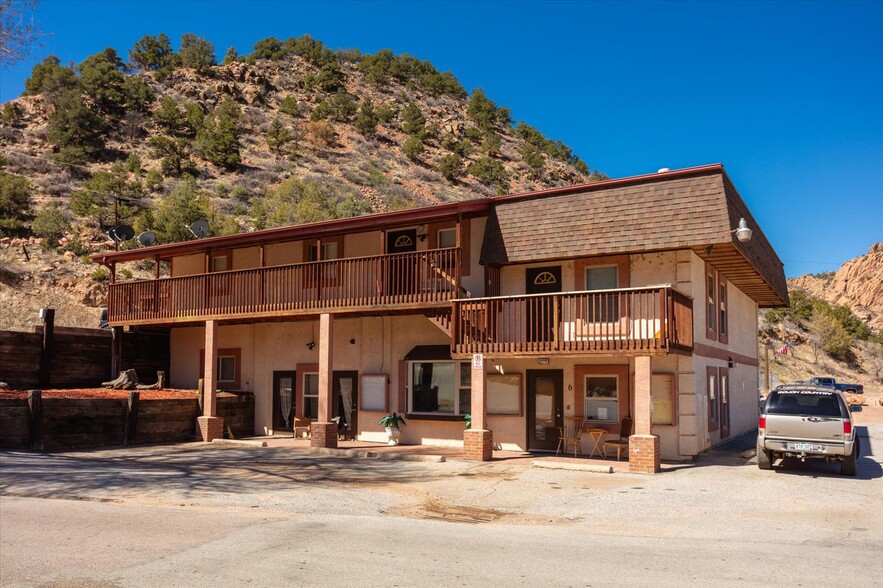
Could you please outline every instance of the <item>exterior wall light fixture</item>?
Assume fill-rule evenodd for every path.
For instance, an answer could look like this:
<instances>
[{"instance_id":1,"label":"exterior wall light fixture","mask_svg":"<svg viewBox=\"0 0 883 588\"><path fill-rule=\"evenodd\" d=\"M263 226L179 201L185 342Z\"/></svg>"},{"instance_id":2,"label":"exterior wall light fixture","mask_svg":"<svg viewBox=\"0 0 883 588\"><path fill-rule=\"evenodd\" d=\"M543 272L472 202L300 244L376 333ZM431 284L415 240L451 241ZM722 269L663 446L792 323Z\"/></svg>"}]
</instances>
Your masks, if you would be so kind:
<instances>
[{"instance_id":1,"label":"exterior wall light fixture","mask_svg":"<svg viewBox=\"0 0 883 588\"><path fill-rule=\"evenodd\" d=\"M739 220L738 227L730 232L735 234L737 239L741 242L748 242L752 238L753 232L748 226L747 222L744 217Z\"/></svg>"}]
</instances>

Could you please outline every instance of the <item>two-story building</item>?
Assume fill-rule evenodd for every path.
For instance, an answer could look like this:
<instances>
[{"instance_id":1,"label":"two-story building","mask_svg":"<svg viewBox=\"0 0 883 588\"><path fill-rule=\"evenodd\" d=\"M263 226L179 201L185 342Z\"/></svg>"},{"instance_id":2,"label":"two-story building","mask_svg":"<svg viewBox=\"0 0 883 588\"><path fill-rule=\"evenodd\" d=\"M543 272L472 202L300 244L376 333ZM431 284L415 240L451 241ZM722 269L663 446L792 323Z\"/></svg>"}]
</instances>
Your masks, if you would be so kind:
<instances>
[{"instance_id":1,"label":"two-story building","mask_svg":"<svg viewBox=\"0 0 883 588\"><path fill-rule=\"evenodd\" d=\"M207 393L200 429L205 439L220 435L222 425L214 412L214 389L245 390L256 395L255 434L272 434L311 421L313 446L336 446L339 428L362 441L386 441L379 419L394 410L409 420L401 435L404 443L463 446L467 458L490 459L492 447L517 450L555 450L564 417L575 416L587 427L618 436L623 418L634 419L628 454L632 471L657 471L660 459L684 460L730 436L754 429L757 417L758 383L757 309L788 304L783 265L720 164L574 186L101 254L92 258L111 268L107 319L115 329L146 325L170 328L172 386L194 388L202 377ZM116 269L120 263L153 259L157 279L121 281ZM735 234L742 218L751 231ZM162 263L170 266L170 277L160 277ZM465 432L466 414L472 417L472 428Z\"/></svg>"}]
</instances>

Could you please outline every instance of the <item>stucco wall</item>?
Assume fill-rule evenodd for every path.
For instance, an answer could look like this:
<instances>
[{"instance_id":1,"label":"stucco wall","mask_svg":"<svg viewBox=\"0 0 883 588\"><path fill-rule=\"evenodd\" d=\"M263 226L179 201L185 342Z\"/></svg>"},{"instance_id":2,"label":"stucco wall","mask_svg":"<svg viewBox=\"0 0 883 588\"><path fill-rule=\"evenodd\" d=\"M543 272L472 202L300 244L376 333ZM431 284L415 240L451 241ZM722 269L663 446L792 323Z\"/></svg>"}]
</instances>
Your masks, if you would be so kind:
<instances>
[{"instance_id":1,"label":"stucco wall","mask_svg":"<svg viewBox=\"0 0 883 588\"><path fill-rule=\"evenodd\" d=\"M256 268L260 267L260 251L258 247L250 247L248 248L235 249L232 253L232 269L236 270Z\"/></svg>"},{"instance_id":2,"label":"stucco wall","mask_svg":"<svg viewBox=\"0 0 883 588\"><path fill-rule=\"evenodd\" d=\"M197 254L173 257L171 265L171 275L175 277L199 274L203 273L205 268L205 255L201 253Z\"/></svg>"},{"instance_id":3,"label":"stucco wall","mask_svg":"<svg viewBox=\"0 0 883 588\"><path fill-rule=\"evenodd\" d=\"M302 241L270 244L265 247L265 265L270 266L287 265L303 262L303 245Z\"/></svg>"}]
</instances>

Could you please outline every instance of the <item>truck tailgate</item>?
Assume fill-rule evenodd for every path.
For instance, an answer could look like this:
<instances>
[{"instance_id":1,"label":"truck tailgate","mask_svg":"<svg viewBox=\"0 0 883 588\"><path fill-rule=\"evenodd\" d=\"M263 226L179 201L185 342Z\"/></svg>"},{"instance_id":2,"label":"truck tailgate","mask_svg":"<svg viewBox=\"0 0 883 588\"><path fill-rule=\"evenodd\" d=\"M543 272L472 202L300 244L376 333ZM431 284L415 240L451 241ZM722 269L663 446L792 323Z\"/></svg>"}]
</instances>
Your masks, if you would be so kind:
<instances>
[{"instance_id":1,"label":"truck tailgate","mask_svg":"<svg viewBox=\"0 0 883 588\"><path fill-rule=\"evenodd\" d=\"M834 417L789 415L777 415L773 414L766 417L766 439L781 437L810 441L829 442L836 442L841 443L845 441L843 419Z\"/></svg>"}]
</instances>

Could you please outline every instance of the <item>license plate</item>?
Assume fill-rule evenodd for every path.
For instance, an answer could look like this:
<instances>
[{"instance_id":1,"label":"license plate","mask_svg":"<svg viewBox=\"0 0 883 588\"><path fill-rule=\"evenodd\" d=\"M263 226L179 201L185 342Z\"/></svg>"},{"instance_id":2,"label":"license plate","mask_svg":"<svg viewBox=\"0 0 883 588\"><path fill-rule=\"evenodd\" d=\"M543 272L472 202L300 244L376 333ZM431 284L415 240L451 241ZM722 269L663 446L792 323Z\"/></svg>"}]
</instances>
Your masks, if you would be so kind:
<instances>
[{"instance_id":1,"label":"license plate","mask_svg":"<svg viewBox=\"0 0 883 588\"><path fill-rule=\"evenodd\" d=\"M815 448L812 443L804 442L794 442L794 450L807 451L811 451Z\"/></svg>"}]
</instances>

